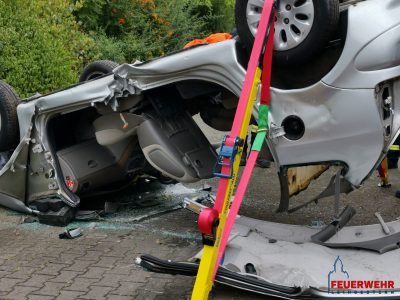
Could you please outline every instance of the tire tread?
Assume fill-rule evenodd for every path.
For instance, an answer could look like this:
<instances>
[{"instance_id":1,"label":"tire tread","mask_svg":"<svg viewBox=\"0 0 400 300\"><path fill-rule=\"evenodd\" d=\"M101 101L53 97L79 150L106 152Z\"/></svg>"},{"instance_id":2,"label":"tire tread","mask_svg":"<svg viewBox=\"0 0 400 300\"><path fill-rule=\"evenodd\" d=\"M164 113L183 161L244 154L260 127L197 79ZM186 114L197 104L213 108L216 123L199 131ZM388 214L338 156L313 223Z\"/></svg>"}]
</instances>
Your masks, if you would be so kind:
<instances>
[{"instance_id":1,"label":"tire tread","mask_svg":"<svg viewBox=\"0 0 400 300\"><path fill-rule=\"evenodd\" d=\"M97 72L102 73L105 75L111 73L113 69L115 69L119 64L113 61L109 60L99 60L91 63L86 66L82 72L79 79L79 82L84 82L92 79L88 79L93 72Z\"/></svg>"},{"instance_id":2,"label":"tire tread","mask_svg":"<svg viewBox=\"0 0 400 300\"><path fill-rule=\"evenodd\" d=\"M17 95L12 87L3 81L0 80L0 103L1 123L2 121L0 132L0 151L6 151L11 149L17 145L19 140L19 131L17 111L17 106L20 101Z\"/></svg>"}]
</instances>

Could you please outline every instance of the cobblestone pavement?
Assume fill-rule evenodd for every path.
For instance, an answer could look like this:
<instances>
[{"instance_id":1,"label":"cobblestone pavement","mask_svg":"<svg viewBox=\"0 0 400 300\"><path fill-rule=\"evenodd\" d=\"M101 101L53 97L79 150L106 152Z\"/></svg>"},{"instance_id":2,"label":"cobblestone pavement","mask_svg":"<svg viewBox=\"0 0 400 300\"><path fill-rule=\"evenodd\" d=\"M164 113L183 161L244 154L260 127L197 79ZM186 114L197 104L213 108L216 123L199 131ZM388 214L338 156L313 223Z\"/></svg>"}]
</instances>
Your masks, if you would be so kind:
<instances>
[{"instance_id":1,"label":"cobblestone pavement","mask_svg":"<svg viewBox=\"0 0 400 300\"><path fill-rule=\"evenodd\" d=\"M84 236L73 240L60 240L57 235L62 232L63 228L42 225L35 223L21 224L21 215L5 209L0 208L0 299L28 299L32 300L65 299L188 299L195 279L189 277L165 275L147 272L134 264L135 258L142 254L151 254L161 258L178 261L190 258L201 249L200 235L197 230L196 221L197 217L190 212L183 210L177 210L138 222L109 222L105 220L98 222L74 223L70 227L81 226ZM240 213L246 216L278 222L301 224L310 224L314 220L330 221L333 213L333 204L331 200L322 200L319 205L312 205L292 214L276 214L280 193L275 168L269 169L256 169ZM351 204L356 208L357 214L351 222L352 225L378 223L374 213L379 210L386 221L392 220L400 215L400 200L394 197L395 190L400 187L400 178L398 170L391 170L390 174L393 187L389 189L381 189L377 187L378 180L373 175L360 190L342 197L341 205ZM269 299L260 296L225 287L217 286L212 295L211 299ZM333 173L324 175L306 191L293 199L293 203L300 204L320 192ZM207 182L215 189L217 181L212 180ZM190 187L198 187L201 183Z\"/></svg>"},{"instance_id":2,"label":"cobblestone pavement","mask_svg":"<svg viewBox=\"0 0 400 300\"><path fill-rule=\"evenodd\" d=\"M164 275L147 272L134 264L135 258L142 254L150 254L163 258L178 260L186 260L201 248L192 213L182 210L173 212L163 216L132 225L119 225L104 223L76 223L71 225L83 228L83 236L73 240L60 240L57 235L64 229L37 224L18 224L21 216L9 211L0 209L0 299L129 299L188 299L194 282L190 277ZM220 287L214 293L213 299L260 299L259 297ZM193 220L185 226L178 219Z\"/></svg>"}]
</instances>

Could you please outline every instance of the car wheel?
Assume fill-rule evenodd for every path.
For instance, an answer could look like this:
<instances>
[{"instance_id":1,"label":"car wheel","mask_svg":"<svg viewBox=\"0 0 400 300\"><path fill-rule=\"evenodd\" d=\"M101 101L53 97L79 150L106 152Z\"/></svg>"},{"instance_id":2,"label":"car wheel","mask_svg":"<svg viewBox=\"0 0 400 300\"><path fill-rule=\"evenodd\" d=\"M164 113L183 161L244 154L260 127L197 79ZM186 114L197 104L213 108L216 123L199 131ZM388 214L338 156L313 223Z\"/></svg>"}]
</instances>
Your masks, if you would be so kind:
<instances>
[{"instance_id":1,"label":"car wheel","mask_svg":"<svg viewBox=\"0 0 400 300\"><path fill-rule=\"evenodd\" d=\"M82 72L79 79L79 82L83 82L95 79L107 74L109 74L119 65L116 62L108 60L101 60L90 63L86 66Z\"/></svg>"},{"instance_id":2,"label":"car wheel","mask_svg":"<svg viewBox=\"0 0 400 300\"><path fill-rule=\"evenodd\" d=\"M6 83L0 80L0 151L6 151L12 149L16 147L19 141L19 132L17 112L17 106L19 102L19 98L12 87Z\"/></svg>"},{"instance_id":3,"label":"car wheel","mask_svg":"<svg viewBox=\"0 0 400 300\"><path fill-rule=\"evenodd\" d=\"M280 0L279 9L276 13L275 24L274 49L274 63L290 65L306 62L310 58L318 53L328 42L337 27L339 19L339 0ZM248 50L251 50L258 27L261 16L264 0L236 0L235 15L237 28L240 39L245 45Z\"/></svg>"}]
</instances>

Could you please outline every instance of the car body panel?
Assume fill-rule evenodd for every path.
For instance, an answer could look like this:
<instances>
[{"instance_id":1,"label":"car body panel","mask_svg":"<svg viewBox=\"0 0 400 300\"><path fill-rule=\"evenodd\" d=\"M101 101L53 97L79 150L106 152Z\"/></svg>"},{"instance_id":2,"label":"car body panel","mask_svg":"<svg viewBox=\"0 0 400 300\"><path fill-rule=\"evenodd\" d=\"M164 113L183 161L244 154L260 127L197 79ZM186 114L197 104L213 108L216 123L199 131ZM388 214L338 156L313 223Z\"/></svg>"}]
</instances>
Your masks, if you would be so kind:
<instances>
[{"instance_id":1,"label":"car body panel","mask_svg":"<svg viewBox=\"0 0 400 300\"><path fill-rule=\"evenodd\" d=\"M349 7L348 12L348 19L347 42L339 60L333 69L322 80L325 84L344 89L370 89L375 87L379 83L399 76L400 71L400 67L398 63L400 55L400 50L399 46L400 40L400 2L396 0L369 0Z\"/></svg>"},{"instance_id":2,"label":"car body panel","mask_svg":"<svg viewBox=\"0 0 400 300\"><path fill-rule=\"evenodd\" d=\"M79 204L79 198L70 192L66 187L61 175L61 170L52 151L46 127L50 119L57 114L63 114L93 106L101 102L117 110L119 101L132 94L141 94L143 91L172 83L192 79L204 80L221 85L238 96L246 71L237 61L235 40L226 42L208 46L202 46L177 53L145 63L133 65L123 65L114 70L114 74L43 96L36 96L20 104L17 109L19 121L21 140L9 162L4 166L1 172L0 183L4 181L4 187L0 188L1 192L7 195L11 194L14 198L12 204L6 195L2 201L0 193L0 204L24 212L32 211L25 205L25 200L39 199L43 197L59 197L69 205L74 207ZM21 171L23 178L8 178L10 174L14 174L13 165L16 157L22 156L24 152L26 158L19 163L25 168ZM26 186L29 187L29 195L13 193L13 188L9 185L12 181L19 191L25 191ZM29 164L31 171L27 179L26 168ZM30 153L30 162L27 161L28 146Z\"/></svg>"},{"instance_id":3,"label":"car body panel","mask_svg":"<svg viewBox=\"0 0 400 300\"><path fill-rule=\"evenodd\" d=\"M359 187L380 162L398 134L400 126L400 66L396 66L398 50L397 46L400 5L394 0L371 0L349 7L349 29L344 50L336 66L316 84L300 89L286 90L271 88L270 135L267 141L276 164L280 169L299 166L339 164L344 167L343 176L352 186ZM21 141L8 163L1 170L0 183L4 182L2 193L26 204L42 197L61 199L70 206L78 206L79 198L67 188L47 130L48 123L54 116L93 107L101 103L117 112L120 105L128 96L141 94L147 91L175 83L196 80L212 83L222 87L239 97L246 72L239 60L240 49L234 39L219 43L199 46L144 63L126 64L117 67L112 74L53 93L32 98L19 105L17 110L20 127ZM282 120L293 115L301 119L305 125L304 135L296 140L287 139L282 128ZM369 58L377 49L376 43L391 41L383 53L394 53L390 58L379 57L373 65L374 57ZM359 28L367 28L363 35L359 35ZM258 107L254 108L254 118L258 118ZM9 200L0 201L4 205L10 207ZM382 96L386 85L389 92ZM389 114L384 119L383 109ZM310 178L315 177L315 172L310 172ZM17 194L12 184L19 187ZM373 18L379 14L386 17ZM308 182L306 177L301 182Z\"/></svg>"},{"instance_id":4,"label":"car body panel","mask_svg":"<svg viewBox=\"0 0 400 300\"><path fill-rule=\"evenodd\" d=\"M344 90L331 87L320 82L316 85L305 89L288 91L272 89L271 114L271 122L280 125L285 118L292 115L300 116L304 123L306 128L304 136L299 140L293 141L283 137L276 138L274 145L279 166L306 165L319 164L325 162L342 162L348 171L344 177L358 187L380 158L384 147L383 129L373 89L350 89ZM362 108L362 113L357 112Z\"/></svg>"}]
</instances>

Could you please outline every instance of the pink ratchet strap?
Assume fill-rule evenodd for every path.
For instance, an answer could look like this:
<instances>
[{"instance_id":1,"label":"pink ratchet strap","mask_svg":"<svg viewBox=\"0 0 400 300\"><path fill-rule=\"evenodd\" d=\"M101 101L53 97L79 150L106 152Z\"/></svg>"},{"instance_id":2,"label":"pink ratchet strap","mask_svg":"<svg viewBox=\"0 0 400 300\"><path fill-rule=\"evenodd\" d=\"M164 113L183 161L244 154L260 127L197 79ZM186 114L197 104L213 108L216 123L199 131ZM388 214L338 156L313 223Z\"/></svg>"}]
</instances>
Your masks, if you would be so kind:
<instances>
[{"instance_id":1,"label":"pink ratchet strap","mask_svg":"<svg viewBox=\"0 0 400 300\"><path fill-rule=\"evenodd\" d=\"M268 40L263 60L262 86L260 104L261 104L259 112L259 132L253 146L248 159L239 184L225 224L220 244L216 268L214 270L213 280L214 280L226 248L230 234L245 194L261 148L267 134L268 126L268 117L270 101L270 89L272 65L272 59L274 43L274 23L272 22L269 33ZM271 17L273 5L273 1L266 1L263 11ZM244 111L235 115L235 120L232 131L239 129L234 125L240 124L242 120L237 116L244 115ZM217 194L216 206L218 210L222 205L219 201L223 202L223 195L219 199ZM258 42L256 50L263 45L263 40L259 38ZM246 107L241 100L238 109L244 110ZM258 68L255 60L251 60L252 64L249 67ZM267 27L268 25L269 18L264 18L265 24L261 24ZM251 89L251 81L249 86ZM243 90L242 95L245 94Z\"/></svg>"}]
</instances>

